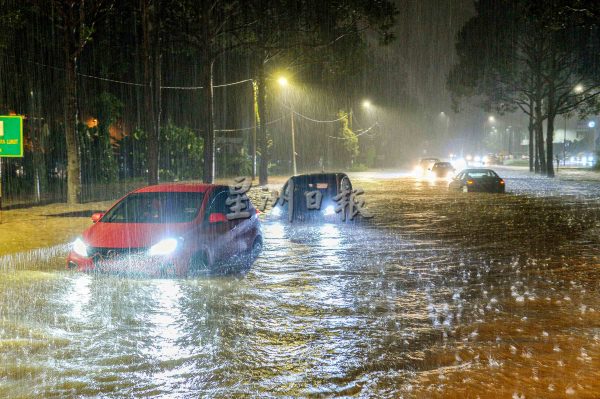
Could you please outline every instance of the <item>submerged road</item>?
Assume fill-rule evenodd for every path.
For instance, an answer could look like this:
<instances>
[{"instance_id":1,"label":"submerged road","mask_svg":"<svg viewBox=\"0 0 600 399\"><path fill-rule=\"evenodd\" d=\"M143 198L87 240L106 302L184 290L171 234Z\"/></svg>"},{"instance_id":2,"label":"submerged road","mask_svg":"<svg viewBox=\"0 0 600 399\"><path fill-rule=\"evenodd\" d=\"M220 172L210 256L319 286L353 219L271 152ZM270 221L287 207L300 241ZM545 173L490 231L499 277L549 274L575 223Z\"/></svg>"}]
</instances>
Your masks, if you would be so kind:
<instances>
[{"instance_id":1,"label":"submerged road","mask_svg":"<svg viewBox=\"0 0 600 399\"><path fill-rule=\"evenodd\" d=\"M560 180L537 178L517 169L497 169L506 180L508 194L448 193L446 182L415 179L406 173L358 173L352 177L354 186L364 189L367 208L375 215L367 224L301 226L269 221L264 222L265 248L246 275L179 279L151 279L79 274L58 270L63 254L50 256L47 265L28 265L0 274L0 397L18 398L41 397L316 397L345 396L386 398L417 397L595 398L600 389L600 183L577 176Z\"/></svg>"}]
</instances>

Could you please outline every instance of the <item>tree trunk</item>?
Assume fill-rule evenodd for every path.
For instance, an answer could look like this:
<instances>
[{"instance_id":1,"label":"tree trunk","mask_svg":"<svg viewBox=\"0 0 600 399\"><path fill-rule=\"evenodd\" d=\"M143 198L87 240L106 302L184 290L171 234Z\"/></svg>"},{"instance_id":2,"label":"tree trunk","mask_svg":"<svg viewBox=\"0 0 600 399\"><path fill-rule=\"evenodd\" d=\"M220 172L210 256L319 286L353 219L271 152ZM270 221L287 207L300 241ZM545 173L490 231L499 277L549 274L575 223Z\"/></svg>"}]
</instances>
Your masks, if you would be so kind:
<instances>
[{"instance_id":1,"label":"tree trunk","mask_svg":"<svg viewBox=\"0 0 600 399\"><path fill-rule=\"evenodd\" d=\"M264 185L268 184L268 178L269 150L269 146L267 134L266 119L266 80L264 66L262 59L258 65L257 88L257 104L258 126L258 131L257 146L260 154L259 177L259 185Z\"/></svg>"},{"instance_id":2,"label":"tree trunk","mask_svg":"<svg viewBox=\"0 0 600 399\"><path fill-rule=\"evenodd\" d=\"M540 173L540 158L539 147L538 126L538 122L534 120L533 126L534 134L534 170L535 174Z\"/></svg>"},{"instance_id":3,"label":"tree trunk","mask_svg":"<svg viewBox=\"0 0 600 399\"><path fill-rule=\"evenodd\" d=\"M538 98L535 105L535 119L534 124L536 140L536 156L537 160L536 165L537 166L535 172L538 173L545 173L546 169L546 163L545 152L543 142L543 130L542 107L542 101Z\"/></svg>"},{"instance_id":4,"label":"tree trunk","mask_svg":"<svg viewBox=\"0 0 600 399\"><path fill-rule=\"evenodd\" d=\"M553 146L554 124L556 113L556 108L555 103L556 93L555 80L558 76L557 72L556 57L556 49L554 45L551 45L551 58L552 56L551 68L552 72L548 84L548 98L547 111L548 115L546 137L546 153L547 157L546 174L549 177L555 177L553 161L554 156L553 153Z\"/></svg>"},{"instance_id":5,"label":"tree trunk","mask_svg":"<svg viewBox=\"0 0 600 399\"><path fill-rule=\"evenodd\" d=\"M528 147L529 153L529 166L530 172L534 172L534 131L533 116L531 113L529 116L529 123L528 127L529 135L529 143Z\"/></svg>"},{"instance_id":6,"label":"tree trunk","mask_svg":"<svg viewBox=\"0 0 600 399\"><path fill-rule=\"evenodd\" d=\"M252 107L254 118L254 129L252 129L252 134L250 146L250 150L252 159L252 179L254 180L257 176L257 134L260 117L258 110L258 92L256 80L255 79L252 83L253 106Z\"/></svg>"},{"instance_id":7,"label":"tree trunk","mask_svg":"<svg viewBox=\"0 0 600 399\"><path fill-rule=\"evenodd\" d=\"M536 174L540 172L540 166L539 153L537 149L538 145L537 140L538 142L537 131L537 127L535 121L533 127L534 142L533 146L534 156L534 171Z\"/></svg>"},{"instance_id":8,"label":"tree trunk","mask_svg":"<svg viewBox=\"0 0 600 399\"><path fill-rule=\"evenodd\" d=\"M549 177L554 177L555 175L553 161L553 145L554 125L555 117L553 109L552 111L549 111L547 123L546 142L547 163L546 168L546 175Z\"/></svg>"},{"instance_id":9,"label":"tree trunk","mask_svg":"<svg viewBox=\"0 0 600 399\"><path fill-rule=\"evenodd\" d=\"M529 162L529 166L530 172L534 172L535 168L534 161L534 102L531 97L529 100L529 116L528 114L529 120L528 126L529 138L528 146Z\"/></svg>"},{"instance_id":10,"label":"tree trunk","mask_svg":"<svg viewBox=\"0 0 600 399\"><path fill-rule=\"evenodd\" d=\"M148 184L153 185L159 183L159 138L160 134L161 84L161 63L159 37L159 33L157 23L157 11L154 4L146 0L141 0L143 35L143 42L142 49L143 53L144 83L144 120L143 124L147 137L147 150Z\"/></svg>"},{"instance_id":11,"label":"tree trunk","mask_svg":"<svg viewBox=\"0 0 600 399\"><path fill-rule=\"evenodd\" d=\"M204 150L203 179L204 183L213 184L215 176L215 143L214 120L214 104L213 81L213 61L207 51L205 51L203 62L202 80L203 82L203 106L204 144L203 142Z\"/></svg>"},{"instance_id":12,"label":"tree trunk","mask_svg":"<svg viewBox=\"0 0 600 399\"><path fill-rule=\"evenodd\" d=\"M537 139L536 142L536 146L538 154L539 162L539 173L546 174L546 167L547 163L544 145L543 128L543 121L541 120L537 123L536 130L536 135Z\"/></svg>"},{"instance_id":13,"label":"tree trunk","mask_svg":"<svg viewBox=\"0 0 600 399\"><path fill-rule=\"evenodd\" d=\"M549 177L554 177L553 156L553 146L554 124L556 114L555 107L555 91L554 82L550 82L548 90L548 104L547 108L548 116L547 122L546 141L546 153L547 157L546 174Z\"/></svg>"},{"instance_id":14,"label":"tree trunk","mask_svg":"<svg viewBox=\"0 0 600 399\"><path fill-rule=\"evenodd\" d=\"M77 136L78 115L77 98L76 64L77 60L71 57L68 47L65 51L66 58L65 91L65 138L67 157L67 203L73 204L81 202L81 172L79 150Z\"/></svg>"}]
</instances>

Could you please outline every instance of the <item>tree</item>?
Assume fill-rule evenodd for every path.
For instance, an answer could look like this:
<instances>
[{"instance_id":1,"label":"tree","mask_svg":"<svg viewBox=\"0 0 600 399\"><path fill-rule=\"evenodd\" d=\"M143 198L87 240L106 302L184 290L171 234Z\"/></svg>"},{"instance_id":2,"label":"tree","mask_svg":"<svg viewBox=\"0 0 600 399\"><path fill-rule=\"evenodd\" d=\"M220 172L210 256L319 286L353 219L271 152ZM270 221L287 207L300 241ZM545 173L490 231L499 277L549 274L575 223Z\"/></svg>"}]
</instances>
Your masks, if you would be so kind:
<instances>
[{"instance_id":1,"label":"tree","mask_svg":"<svg viewBox=\"0 0 600 399\"><path fill-rule=\"evenodd\" d=\"M343 153L339 158L345 161L343 166L347 167L351 166L359 151L358 139L357 135L353 132L348 113L341 110L338 114L338 118L341 118L341 137L335 138L342 142L341 149Z\"/></svg>"},{"instance_id":2,"label":"tree","mask_svg":"<svg viewBox=\"0 0 600 399\"><path fill-rule=\"evenodd\" d=\"M238 0L208 0L199 2L194 0L184 0L173 3L169 10L165 10L165 14L180 27L174 34L174 40L189 46L197 51L200 56L200 70L202 89L202 112L204 155L203 182L212 183L215 176L215 141L214 110L214 63L219 56L235 48L239 44L232 42L232 34L243 29L251 22L241 17L246 4Z\"/></svg>"},{"instance_id":3,"label":"tree","mask_svg":"<svg viewBox=\"0 0 600 399\"><path fill-rule=\"evenodd\" d=\"M65 140L67 155L67 203L78 203L81 199L81 165L77 140L78 116L78 101L77 80L78 58L84 48L92 39L95 29L95 24L108 12L112 9L113 0L99 0L93 1L77 0L37 0L40 7L40 12L44 11L48 1L54 11L52 21L62 33L63 64L65 73L64 89L65 113Z\"/></svg>"},{"instance_id":4,"label":"tree","mask_svg":"<svg viewBox=\"0 0 600 399\"><path fill-rule=\"evenodd\" d=\"M553 160L553 148L554 122L557 115L562 115L577 111L582 115L598 110L598 96L600 92L600 74L597 70L600 60L597 30L590 30L585 21L569 14L577 10L571 6L580 6L585 2L577 1L554 0L541 6L534 7L548 34L548 50L542 74L547 88L547 126L546 130L547 174L550 178L554 176ZM588 9L597 12L598 6ZM564 15L563 10L572 11Z\"/></svg>"},{"instance_id":5,"label":"tree","mask_svg":"<svg viewBox=\"0 0 600 399\"><path fill-rule=\"evenodd\" d=\"M450 72L448 78L448 88L452 94L455 105L465 98L478 97L483 99L481 105L486 111L493 109L500 113L513 112L520 108L528 117L530 170L539 172L545 159L538 153L533 151L543 148L540 142L542 137L540 133L542 118L541 108L544 96L541 73L533 73L540 64L540 59L544 50L543 41L538 31L529 24L523 24L520 18L521 12L519 4L515 3L508 7L500 1L481 1L476 4L477 15L468 21L458 34L456 47L459 61Z\"/></svg>"},{"instance_id":6,"label":"tree","mask_svg":"<svg viewBox=\"0 0 600 399\"><path fill-rule=\"evenodd\" d=\"M553 144L554 122L556 115L565 114L581 108L585 104L589 104L598 93L597 86L590 77L590 70L583 70L582 48L589 48L590 41L585 39L585 33L560 15L559 3L565 7L565 1L559 0L541 3L529 0L488 0L475 3L477 14L460 30L456 47L460 61L449 74L448 86L455 99L478 96L484 96L483 108L494 108L501 112L511 112L518 108L529 116L530 142L530 168L554 177L553 158ZM543 121L547 121L545 146L543 126ZM585 89L578 91L573 88L584 84ZM532 145L535 140L535 155Z\"/></svg>"},{"instance_id":7,"label":"tree","mask_svg":"<svg viewBox=\"0 0 600 399\"><path fill-rule=\"evenodd\" d=\"M146 132L147 158L148 174L147 178L150 185L157 184L159 180L159 146L161 114L161 83L162 29L160 18L163 0L139 0L139 7L141 15L142 39L142 62L144 87L143 88L143 103L144 111L143 128Z\"/></svg>"},{"instance_id":8,"label":"tree","mask_svg":"<svg viewBox=\"0 0 600 399\"><path fill-rule=\"evenodd\" d=\"M245 10L245 20L250 21L243 31L235 32L237 42L247 47L251 50L255 65L256 103L258 130L257 148L261 155L259 171L259 185L268 183L268 167L270 159L270 140L267 129L267 66L277 60L289 69L318 64L322 66L331 65L351 60L345 58L350 49L362 46L367 32L375 33L381 44L388 44L393 38L392 30L397 12L395 5L391 1L361 0L331 1L304 0L250 1Z\"/></svg>"}]
</instances>

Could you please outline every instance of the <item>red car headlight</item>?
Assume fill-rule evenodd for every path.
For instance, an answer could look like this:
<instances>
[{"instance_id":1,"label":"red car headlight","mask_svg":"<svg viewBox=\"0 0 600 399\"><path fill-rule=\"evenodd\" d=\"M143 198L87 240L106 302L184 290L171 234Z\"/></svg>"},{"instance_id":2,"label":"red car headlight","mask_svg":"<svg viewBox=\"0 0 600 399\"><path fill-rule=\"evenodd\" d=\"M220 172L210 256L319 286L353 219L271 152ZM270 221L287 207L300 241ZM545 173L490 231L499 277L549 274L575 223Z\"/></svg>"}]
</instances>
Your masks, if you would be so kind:
<instances>
[{"instance_id":1,"label":"red car headlight","mask_svg":"<svg viewBox=\"0 0 600 399\"><path fill-rule=\"evenodd\" d=\"M73 243L72 245L72 249L76 254L85 257L88 257L87 246L85 243L81 238L77 238Z\"/></svg>"},{"instance_id":2,"label":"red car headlight","mask_svg":"<svg viewBox=\"0 0 600 399\"><path fill-rule=\"evenodd\" d=\"M163 256L168 255L172 253L177 249L178 243L177 239L173 238L167 238L160 241L154 245L150 248L148 254L151 256Z\"/></svg>"}]
</instances>

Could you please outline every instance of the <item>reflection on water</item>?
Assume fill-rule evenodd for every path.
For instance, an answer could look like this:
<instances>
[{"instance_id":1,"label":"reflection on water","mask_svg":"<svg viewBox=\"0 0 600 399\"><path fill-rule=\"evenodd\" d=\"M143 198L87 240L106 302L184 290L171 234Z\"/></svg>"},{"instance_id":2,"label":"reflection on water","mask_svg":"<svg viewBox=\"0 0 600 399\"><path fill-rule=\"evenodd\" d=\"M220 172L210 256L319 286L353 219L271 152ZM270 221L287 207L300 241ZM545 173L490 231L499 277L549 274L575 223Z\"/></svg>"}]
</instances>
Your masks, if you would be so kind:
<instances>
[{"instance_id":1,"label":"reflection on water","mask_svg":"<svg viewBox=\"0 0 600 399\"><path fill-rule=\"evenodd\" d=\"M368 209L376 216L367 223L308 225L268 222L264 226L265 248L248 274L180 280L84 275L64 272L16 270L3 272L0 281L0 397L204 397L264 396L457 397L595 397L600 390L600 306L598 265L600 205L585 198L539 198L535 196L448 193L443 182L422 182L406 176L366 174L354 183L365 189ZM535 182L525 185L516 180L512 187L525 193Z\"/></svg>"}]
</instances>

